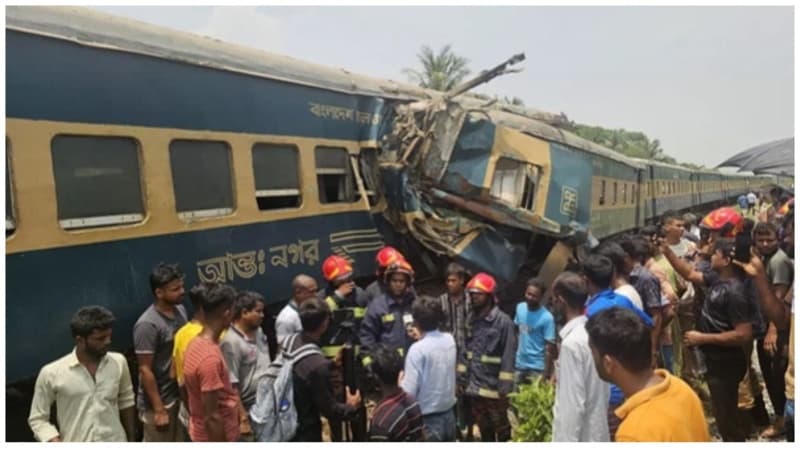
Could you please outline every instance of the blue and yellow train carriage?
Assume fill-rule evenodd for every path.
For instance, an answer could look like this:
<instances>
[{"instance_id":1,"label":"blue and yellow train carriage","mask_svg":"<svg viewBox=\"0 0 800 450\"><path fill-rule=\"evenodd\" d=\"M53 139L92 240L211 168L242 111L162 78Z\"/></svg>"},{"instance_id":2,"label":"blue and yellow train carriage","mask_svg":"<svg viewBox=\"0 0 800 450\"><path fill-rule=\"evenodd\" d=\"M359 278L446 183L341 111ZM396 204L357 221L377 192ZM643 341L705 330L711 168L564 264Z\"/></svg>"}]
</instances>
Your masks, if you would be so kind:
<instances>
[{"instance_id":1,"label":"blue and yellow train carriage","mask_svg":"<svg viewBox=\"0 0 800 450\"><path fill-rule=\"evenodd\" d=\"M186 272L188 286L201 281L220 281L263 293L271 303L288 300L292 276L304 272L319 277L319 262L333 252L352 259L360 276L371 274L373 253L384 243L372 218L381 208L372 177L361 177L361 168L374 158L381 127L393 102L410 100L420 90L236 47L223 43L78 8L7 7L6 31L6 155L7 159L6 260L6 379L9 384L31 380L43 364L70 349L69 318L82 304L104 304L117 315L114 349L129 349L133 322L152 300L148 285L148 271L160 261L179 262Z\"/></svg>"}]
</instances>

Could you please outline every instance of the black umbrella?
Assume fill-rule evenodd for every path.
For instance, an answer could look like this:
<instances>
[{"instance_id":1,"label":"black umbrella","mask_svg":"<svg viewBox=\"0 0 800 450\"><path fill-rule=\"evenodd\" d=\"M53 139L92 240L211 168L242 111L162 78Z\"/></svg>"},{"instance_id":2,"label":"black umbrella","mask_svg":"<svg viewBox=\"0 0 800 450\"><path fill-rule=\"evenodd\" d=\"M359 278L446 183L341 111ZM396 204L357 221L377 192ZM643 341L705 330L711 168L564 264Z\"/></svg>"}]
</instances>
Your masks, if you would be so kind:
<instances>
[{"instance_id":1,"label":"black umbrella","mask_svg":"<svg viewBox=\"0 0 800 450\"><path fill-rule=\"evenodd\" d=\"M762 144L745 150L720 163L717 167L725 167L732 166L739 167L739 172L749 171L758 174L766 174L794 176L794 139L793 137Z\"/></svg>"}]
</instances>

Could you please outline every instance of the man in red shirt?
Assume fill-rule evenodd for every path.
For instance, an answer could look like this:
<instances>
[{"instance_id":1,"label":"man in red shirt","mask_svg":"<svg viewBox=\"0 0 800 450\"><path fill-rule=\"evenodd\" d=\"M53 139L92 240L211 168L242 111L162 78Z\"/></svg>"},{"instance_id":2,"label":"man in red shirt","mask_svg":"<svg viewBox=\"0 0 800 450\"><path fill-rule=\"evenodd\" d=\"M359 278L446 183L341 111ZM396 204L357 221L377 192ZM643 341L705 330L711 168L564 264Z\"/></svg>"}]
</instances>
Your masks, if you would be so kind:
<instances>
[{"instance_id":1,"label":"man in red shirt","mask_svg":"<svg viewBox=\"0 0 800 450\"><path fill-rule=\"evenodd\" d=\"M222 441L234 442L238 440L240 435L238 407L238 394L232 385L229 372L219 345L219 335L230 325L233 315L233 304L236 297L236 291L228 285L216 284L211 286L201 304L204 316L204 327L200 334L190 342L184 356L184 381L188 397L189 415L189 436L193 442Z\"/></svg>"}]
</instances>

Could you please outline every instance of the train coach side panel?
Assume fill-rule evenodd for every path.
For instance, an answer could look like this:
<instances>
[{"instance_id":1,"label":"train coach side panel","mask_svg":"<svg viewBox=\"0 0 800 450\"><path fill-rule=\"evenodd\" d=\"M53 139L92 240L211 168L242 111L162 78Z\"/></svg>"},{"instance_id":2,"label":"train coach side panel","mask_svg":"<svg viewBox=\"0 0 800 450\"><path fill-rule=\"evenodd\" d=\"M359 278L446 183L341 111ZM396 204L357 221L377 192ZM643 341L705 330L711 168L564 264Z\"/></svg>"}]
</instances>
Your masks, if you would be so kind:
<instances>
[{"instance_id":1,"label":"train coach side panel","mask_svg":"<svg viewBox=\"0 0 800 450\"><path fill-rule=\"evenodd\" d=\"M152 301L148 278L151 268L161 261L179 263L186 274L187 289L200 281L216 281L230 283L238 289L253 290L264 295L268 303L284 302L291 296L290 281L297 273L307 273L323 284L319 269L322 260L332 252L353 259L358 277L371 275L374 254L384 243L368 212L357 212L230 227L19 253L7 255L6 330L7 348L6 352L7 382L35 375L42 365L68 352L73 346L68 324L72 315L81 306L95 304L107 306L117 317L113 339L114 350L124 350L132 346L132 328L136 319Z\"/></svg>"}]
</instances>

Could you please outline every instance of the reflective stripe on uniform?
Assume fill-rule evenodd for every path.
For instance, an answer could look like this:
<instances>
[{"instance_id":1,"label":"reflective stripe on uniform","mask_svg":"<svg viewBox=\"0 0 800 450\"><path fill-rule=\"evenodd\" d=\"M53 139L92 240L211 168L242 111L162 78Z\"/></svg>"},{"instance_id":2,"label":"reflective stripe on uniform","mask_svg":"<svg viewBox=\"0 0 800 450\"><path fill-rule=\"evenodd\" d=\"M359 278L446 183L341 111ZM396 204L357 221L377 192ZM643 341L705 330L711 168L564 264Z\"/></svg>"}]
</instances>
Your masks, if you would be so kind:
<instances>
[{"instance_id":1,"label":"reflective stripe on uniform","mask_svg":"<svg viewBox=\"0 0 800 450\"><path fill-rule=\"evenodd\" d=\"M467 359L470 360L472 359L473 355L474 354L470 351L469 350L466 354Z\"/></svg>"},{"instance_id":2,"label":"reflective stripe on uniform","mask_svg":"<svg viewBox=\"0 0 800 450\"><path fill-rule=\"evenodd\" d=\"M363 319L366 313L366 308L358 307L357 307L352 308L352 309L354 313L354 318L357 319Z\"/></svg>"},{"instance_id":3,"label":"reflective stripe on uniform","mask_svg":"<svg viewBox=\"0 0 800 450\"><path fill-rule=\"evenodd\" d=\"M506 372L501 371L499 374L498 379L502 381L513 381L513 376L515 375L511 372Z\"/></svg>"},{"instance_id":4,"label":"reflective stripe on uniform","mask_svg":"<svg viewBox=\"0 0 800 450\"><path fill-rule=\"evenodd\" d=\"M365 368L366 367L372 363L372 360L370 356L365 356L362 360L362 364Z\"/></svg>"},{"instance_id":5,"label":"reflective stripe on uniform","mask_svg":"<svg viewBox=\"0 0 800 450\"><path fill-rule=\"evenodd\" d=\"M500 398L499 392L495 390L491 390L482 388L479 388L478 393L479 396L487 398L498 399Z\"/></svg>"},{"instance_id":6,"label":"reflective stripe on uniform","mask_svg":"<svg viewBox=\"0 0 800 450\"><path fill-rule=\"evenodd\" d=\"M382 316L382 322L387 323L387 322L391 322L395 320L394 315L395 314L390 313Z\"/></svg>"},{"instance_id":7,"label":"reflective stripe on uniform","mask_svg":"<svg viewBox=\"0 0 800 450\"><path fill-rule=\"evenodd\" d=\"M398 348L397 350L400 355L400 356L404 356L404 349L402 348Z\"/></svg>"},{"instance_id":8,"label":"reflective stripe on uniform","mask_svg":"<svg viewBox=\"0 0 800 450\"><path fill-rule=\"evenodd\" d=\"M466 373L467 369L466 365L462 364L458 364L457 367L457 372L462 373Z\"/></svg>"},{"instance_id":9,"label":"reflective stripe on uniform","mask_svg":"<svg viewBox=\"0 0 800 450\"><path fill-rule=\"evenodd\" d=\"M342 344L337 346L323 346L321 349L324 356L328 358L335 358L339 352L343 348Z\"/></svg>"},{"instance_id":10,"label":"reflective stripe on uniform","mask_svg":"<svg viewBox=\"0 0 800 450\"><path fill-rule=\"evenodd\" d=\"M338 306L335 300L330 296L328 296L325 300L329 307L331 311L334 311L338 309Z\"/></svg>"},{"instance_id":11,"label":"reflective stripe on uniform","mask_svg":"<svg viewBox=\"0 0 800 450\"><path fill-rule=\"evenodd\" d=\"M482 363L491 364L498 364L498 365L502 363L502 359L499 357L495 357L484 355L483 354L480 358L480 362Z\"/></svg>"}]
</instances>

